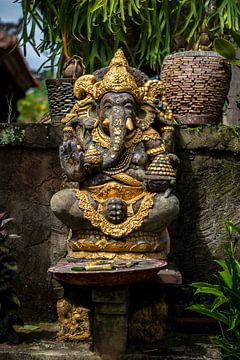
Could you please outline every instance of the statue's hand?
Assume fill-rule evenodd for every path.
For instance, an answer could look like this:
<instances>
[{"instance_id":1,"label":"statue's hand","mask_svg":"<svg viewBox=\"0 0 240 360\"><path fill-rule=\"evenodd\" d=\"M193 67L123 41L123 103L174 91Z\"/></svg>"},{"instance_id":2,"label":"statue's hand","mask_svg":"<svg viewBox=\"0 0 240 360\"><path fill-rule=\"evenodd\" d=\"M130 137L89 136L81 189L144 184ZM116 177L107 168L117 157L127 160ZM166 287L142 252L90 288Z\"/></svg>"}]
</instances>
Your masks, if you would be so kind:
<instances>
[{"instance_id":1,"label":"statue's hand","mask_svg":"<svg viewBox=\"0 0 240 360\"><path fill-rule=\"evenodd\" d=\"M156 179L145 179L144 182L144 186L147 191L155 193L164 193L164 197L168 197L169 196L176 185L176 183L175 179L170 180Z\"/></svg>"},{"instance_id":2,"label":"statue's hand","mask_svg":"<svg viewBox=\"0 0 240 360\"><path fill-rule=\"evenodd\" d=\"M180 162L180 160L177 155L176 155L172 153L169 153L167 154L170 159L171 164L174 169L176 169L178 166Z\"/></svg>"},{"instance_id":3,"label":"statue's hand","mask_svg":"<svg viewBox=\"0 0 240 360\"><path fill-rule=\"evenodd\" d=\"M76 142L74 141L69 141L71 140L65 142L64 141L62 146L60 146L59 153L60 161L62 169L64 169L70 180L75 181L79 181L83 179L85 175L85 170L83 165L84 163L83 157L83 153L78 151Z\"/></svg>"}]
</instances>

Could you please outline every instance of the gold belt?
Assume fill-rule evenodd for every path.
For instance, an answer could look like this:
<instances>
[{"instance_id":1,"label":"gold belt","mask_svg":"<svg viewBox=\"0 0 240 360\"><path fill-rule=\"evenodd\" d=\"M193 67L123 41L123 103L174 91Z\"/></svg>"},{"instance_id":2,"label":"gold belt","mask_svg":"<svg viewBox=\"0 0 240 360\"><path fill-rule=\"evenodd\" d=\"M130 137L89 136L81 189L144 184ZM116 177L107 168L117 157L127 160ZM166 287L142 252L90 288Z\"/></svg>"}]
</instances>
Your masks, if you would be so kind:
<instances>
[{"instance_id":1,"label":"gold belt","mask_svg":"<svg viewBox=\"0 0 240 360\"><path fill-rule=\"evenodd\" d=\"M107 235L111 235L112 237L119 238L127 235L141 226L145 218L148 216L149 210L153 205L153 198L155 194L146 192L144 192L140 186L136 187L124 185L114 182L110 182L103 185L87 187L82 190L75 190L77 198L79 199L79 207L83 212L85 218L89 220L94 227L100 228L103 233ZM113 224L106 219L103 212L103 203L110 198L119 198L127 203L127 219L119 224ZM138 200L142 201L136 213L135 214L132 207ZM98 209L95 209L91 202L91 198L92 198L99 203Z\"/></svg>"}]
</instances>

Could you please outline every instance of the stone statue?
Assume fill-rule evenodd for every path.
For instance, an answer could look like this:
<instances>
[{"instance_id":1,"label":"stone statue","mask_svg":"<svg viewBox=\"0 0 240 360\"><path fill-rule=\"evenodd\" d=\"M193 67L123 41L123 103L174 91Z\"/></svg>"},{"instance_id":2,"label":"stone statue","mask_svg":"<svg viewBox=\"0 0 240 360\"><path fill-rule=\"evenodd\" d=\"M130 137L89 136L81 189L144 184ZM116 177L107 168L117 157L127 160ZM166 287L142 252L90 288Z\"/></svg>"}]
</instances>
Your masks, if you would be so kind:
<instances>
[{"instance_id":1,"label":"stone statue","mask_svg":"<svg viewBox=\"0 0 240 360\"><path fill-rule=\"evenodd\" d=\"M179 202L173 192L175 186L176 170L178 159L173 153L174 137L174 129L172 123L172 113L166 102L164 84L157 80L149 80L138 70L130 68L122 50L118 50L107 69L99 75L82 75L74 84L74 94L79 100L62 121L65 126L63 143L60 147L60 163L69 180L79 184L77 188L61 190L54 195L51 201L51 207L56 216L73 231L68 243L68 256L72 258L131 258L142 259L152 258L157 259L164 258L169 249L168 225L176 218L179 210Z\"/></svg>"}]
</instances>

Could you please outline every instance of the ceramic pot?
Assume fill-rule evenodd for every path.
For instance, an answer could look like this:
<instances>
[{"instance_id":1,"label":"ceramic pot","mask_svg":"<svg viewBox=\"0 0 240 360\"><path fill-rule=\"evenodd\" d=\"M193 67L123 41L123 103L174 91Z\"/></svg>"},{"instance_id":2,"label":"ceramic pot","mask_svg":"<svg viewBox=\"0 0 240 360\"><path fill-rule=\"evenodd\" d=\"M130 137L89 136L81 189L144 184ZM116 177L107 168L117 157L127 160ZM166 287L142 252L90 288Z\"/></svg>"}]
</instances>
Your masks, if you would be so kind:
<instances>
[{"instance_id":1,"label":"ceramic pot","mask_svg":"<svg viewBox=\"0 0 240 360\"><path fill-rule=\"evenodd\" d=\"M223 105L227 98L231 76L231 69L221 56L214 52L208 51L186 51L173 54L165 57L161 71L161 80L165 83L167 94L167 99L176 120L183 124L215 124L221 122Z\"/></svg>"}]
</instances>

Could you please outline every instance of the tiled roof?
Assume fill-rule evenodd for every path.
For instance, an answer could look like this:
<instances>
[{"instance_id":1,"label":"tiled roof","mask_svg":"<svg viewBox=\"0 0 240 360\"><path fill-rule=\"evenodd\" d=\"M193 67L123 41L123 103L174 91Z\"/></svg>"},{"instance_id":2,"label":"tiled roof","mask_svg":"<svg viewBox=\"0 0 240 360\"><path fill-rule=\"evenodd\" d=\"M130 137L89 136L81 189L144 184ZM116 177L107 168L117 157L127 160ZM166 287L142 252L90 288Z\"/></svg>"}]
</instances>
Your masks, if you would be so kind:
<instances>
[{"instance_id":1,"label":"tiled roof","mask_svg":"<svg viewBox=\"0 0 240 360\"><path fill-rule=\"evenodd\" d=\"M6 32L0 31L0 63L4 66L11 76L13 81L21 90L25 92L27 90L32 87L40 87L40 82L34 77L32 73L28 68L23 56L19 48L16 36L6 34Z\"/></svg>"}]
</instances>

